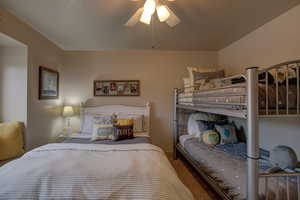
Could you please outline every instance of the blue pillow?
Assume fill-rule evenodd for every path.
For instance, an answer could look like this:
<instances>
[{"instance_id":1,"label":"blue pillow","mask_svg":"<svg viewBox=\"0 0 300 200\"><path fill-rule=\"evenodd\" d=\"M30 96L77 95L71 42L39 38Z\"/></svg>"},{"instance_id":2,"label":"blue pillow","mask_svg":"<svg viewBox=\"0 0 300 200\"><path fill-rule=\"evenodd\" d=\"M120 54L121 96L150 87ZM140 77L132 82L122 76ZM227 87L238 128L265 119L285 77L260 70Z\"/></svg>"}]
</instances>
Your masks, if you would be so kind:
<instances>
[{"instance_id":1,"label":"blue pillow","mask_svg":"<svg viewBox=\"0 0 300 200\"><path fill-rule=\"evenodd\" d=\"M228 124L224 125L215 125L215 129L217 130L220 135L221 139L220 140L220 144L231 144L238 143L238 140L236 134L235 126L232 124Z\"/></svg>"}]
</instances>

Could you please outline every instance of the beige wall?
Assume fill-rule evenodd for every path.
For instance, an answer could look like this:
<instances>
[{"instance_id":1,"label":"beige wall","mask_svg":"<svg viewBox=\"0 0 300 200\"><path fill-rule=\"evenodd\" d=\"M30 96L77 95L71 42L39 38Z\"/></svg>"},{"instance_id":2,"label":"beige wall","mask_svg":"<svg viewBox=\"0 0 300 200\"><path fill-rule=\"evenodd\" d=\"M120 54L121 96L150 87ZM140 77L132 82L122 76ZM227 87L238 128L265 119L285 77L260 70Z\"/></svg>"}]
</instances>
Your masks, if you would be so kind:
<instances>
[{"instance_id":1,"label":"beige wall","mask_svg":"<svg viewBox=\"0 0 300 200\"><path fill-rule=\"evenodd\" d=\"M0 32L28 46L28 80L27 119L26 144L28 149L44 144L49 142L50 138L58 134L62 126L62 121L60 117L60 113L56 106L61 104L60 100L38 101L38 69L39 65L60 70L61 66L61 56L63 51L40 34L8 12L0 8L0 14L1 18L0 23Z\"/></svg>"},{"instance_id":2,"label":"beige wall","mask_svg":"<svg viewBox=\"0 0 300 200\"><path fill-rule=\"evenodd\" d=\"M300 15L300 6L297 6L251 33L247 35L240 40L219 51L219 65L225 67L227 74L234 74L244 72L245 67L250 66L268 66L282 62L295 59L300 59L300 27L299 23ZM261 144L264 148L270 149L279 144L288 145L296 149L299 157L300 157L300 148L299 144L300 138L300 118L296 119L267 119L261 120L260 126Z\"/></svg>"},{"instance_id":3,"label":"beige wall","mask_svg":"<svg viewBox=\"0 0 300 200\"><path fill-rule=\"evenodd\" d=\"M77 104L93 97L93 80L118 80L127 79L132 80L136 79L141 81L141 97L95 97L99 102L106 103L120 104L144 102L150 101L152 105L151 124L151 131L153 142L167 151L172 151L171 123L172 111L172 89L176 87L180 87L182 83L182 78L188 75L186 68L188 66L195 66L211 68L217 66L217 56L216 52L182 52L150 51L125 51L115 52L108 51L104 52L65 52L63 59L64 59L62 71L64 103ZM79 125L78 120L72 118L72 122L73 127L78 129Z\"/></svg>"},{"instance_id":4,"label":"beige wall","mask_svg":"<svg viewBox=\"0 0 300 200\"><path fill-rule=\"evenodd\" d=\"M0 42L0 122L20 121L26 123L27 121L27 48L24 46L1 46Z\"/></svg>"}]
</instances>

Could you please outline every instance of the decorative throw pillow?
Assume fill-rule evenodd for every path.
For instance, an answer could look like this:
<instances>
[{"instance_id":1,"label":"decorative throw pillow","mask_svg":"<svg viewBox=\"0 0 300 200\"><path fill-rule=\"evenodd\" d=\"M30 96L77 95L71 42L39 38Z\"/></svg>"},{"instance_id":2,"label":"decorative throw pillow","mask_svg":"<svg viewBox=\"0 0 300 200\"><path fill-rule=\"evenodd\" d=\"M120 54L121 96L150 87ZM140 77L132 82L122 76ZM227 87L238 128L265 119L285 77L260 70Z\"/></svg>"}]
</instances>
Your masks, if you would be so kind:
<instances>
[{"instance_id":1,"label":"decorative throw pillow","mask_svg":"<svg viewBox=\"0 0 300 200\"><path fill-rule=\"evenodd\" d=\"M116 120L114 115L95 115L93 119L94 123L93 126L93 131L91 140L93 141L98 140L109 140L113 139L114 130L114 126L115 120Z\"/></svg>"},{"instance_id":2,"label":"decorative throw pillow","mask_svg":"<svg viewBox=\"0 0 300 200\"><path fill-rule=\"evenodd\" d=\"M235 126L232 124L228 124L224 125L215 125L215 129L217 130L220 135L220 144L231 144L238 143L237 137L236 134Z\"/></svg>"},{"instance_id":3,"label":"decorative throw pillow","mask_svg":"<svg viewBox=\"0 0 300 200\"><path fill-rule=\"evenodd\" d=\"M114 133L112 139L112 140L116 141L124 139L130 139L134 138L133 133L133 124L129 125L114 125Z\"/></svg>"},{"instance_id":4,"label":"decorative throw pillow","mask_svg":"<svg viewBox=\"0 0 300 200\"><path fill-rule=\"evenodd\" d=\"M23 132L24 124L20 122L12 122L10 123L0 123L0 160L5 160L10 159L21 156L25 151L24 152Z\"/></svg>"},{"instance_id":5,"label":"decorative throw pillow","mask_svg":"<svg viewBox=\"0 0 300 200\"><path fill-rule=\"evenodd\" d=\"M203 143L207 144L208 145L215 145L219 144L220 140L220 137L218 133L214 130L206 130L208 131L204 131L202 134L202 139Z\"/></svg>"},{"instance_id":6,"label":"decorative throw pillow","mask_svg":"<svg viewBox=\"0 0 300 200\"><path fill-rule=\"evenodd\" d=\"M128 118L133 119L133 129L134 133L136 133L143 132L144 130L144 115L132 114L119 114L118 116L117 114L117 119L123 119Z\"/></svg>"},{"instance_id":7,"label":"decorative throw pillow","mask_svg":"<svg viewBox=\"0 0 300 200\"><path fill-rule=\"evenodd\" d=\"M110 115L92 114L84 114L82 120L81 128L81 132L85 134L91 134L92 136L93 131L93 127L94 123L101 124L113 123L110 121L113 120L115 117L115 115Z\"/></svg>"},{"instance_id":8,"label":"decorative throw pillow","mask_svg":"<svg viewBox=\"0 0 300 200\"><path fill-rule=\"evenodd\" d=\"M95 123L98 124L113 124L115 122L116 118L116 116L114 115L96 115L93 117L94 125Z\"/></svg>"},{"instance_id":9,"label":"decorative throw pillow","mask_svg":"<svg viewBox=\"0 0 300 200\"><path fill-rule=\"evenodd\" d=\"M114 125L112 124L94 124L93 129L93 133L91 139L92 141L101 140L112 140L114 135Z\"/></svg>"}]
</instances>

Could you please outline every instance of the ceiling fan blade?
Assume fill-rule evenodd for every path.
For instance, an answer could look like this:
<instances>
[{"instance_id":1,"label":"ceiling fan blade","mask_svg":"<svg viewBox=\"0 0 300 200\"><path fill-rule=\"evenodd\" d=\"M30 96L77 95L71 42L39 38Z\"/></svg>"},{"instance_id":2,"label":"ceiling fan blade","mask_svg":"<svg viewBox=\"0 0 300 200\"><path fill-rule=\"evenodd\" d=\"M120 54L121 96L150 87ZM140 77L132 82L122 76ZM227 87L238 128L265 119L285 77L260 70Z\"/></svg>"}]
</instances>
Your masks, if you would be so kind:
<instances>
[{"instance_id":1,"label":"ceiling fan blade","mask_svg":"<svg viewBox=\"0 0 300 200\"><path fill-rule=\"evenodd\" d=\"M138 23L143 12L143 8L139 8L134 14L127 22L126 24L123 24L128 27L132 27L136 25Z\"/></svg>"},{"instance_id":2,"label":"ceiling fan blade","mask_svg":"<svg viewBox=\"0 0 300 200\"><path fill-rule=\"evenodd\" d=\"M175 14L167 5L166 7L168 10L170 14L169 18L166 20L166 23L171 27L173 27L180 23L181 21Z\"/></svg>"}]
</instances>

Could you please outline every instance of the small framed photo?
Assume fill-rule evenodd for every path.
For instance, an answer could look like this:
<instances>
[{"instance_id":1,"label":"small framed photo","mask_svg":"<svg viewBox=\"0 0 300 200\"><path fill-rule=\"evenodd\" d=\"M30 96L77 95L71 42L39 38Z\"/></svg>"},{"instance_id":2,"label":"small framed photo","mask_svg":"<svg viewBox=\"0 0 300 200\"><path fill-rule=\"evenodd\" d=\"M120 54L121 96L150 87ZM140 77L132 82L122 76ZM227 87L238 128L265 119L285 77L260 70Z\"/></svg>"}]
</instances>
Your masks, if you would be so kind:
<instances>
[{"instance_id":1,"label":"small framed photo","mask_svg":"<svg viewBox=\"0 0 300 200\"><path fill-rule=\"evenodd\" d=\"M53 99L58 99L59 97L59 72L58 72L54 70L50 69L40 66L39 69L39 98L40 100Z\"/></svg>"},{"instance_id":2,"label":"small framed photo","mask_svg":"<svg viewBox=\"0 0 300 200\"><path fill-rule=\"evenodd\" d=\"M140 81L138 80L95 80L94 83L94 96L140 96Z\"/></svg>"}]
</instances>

